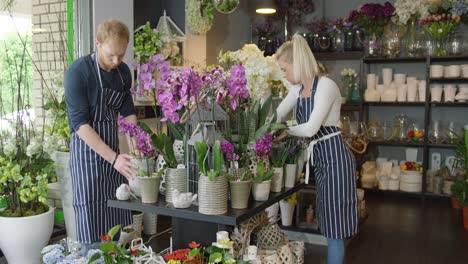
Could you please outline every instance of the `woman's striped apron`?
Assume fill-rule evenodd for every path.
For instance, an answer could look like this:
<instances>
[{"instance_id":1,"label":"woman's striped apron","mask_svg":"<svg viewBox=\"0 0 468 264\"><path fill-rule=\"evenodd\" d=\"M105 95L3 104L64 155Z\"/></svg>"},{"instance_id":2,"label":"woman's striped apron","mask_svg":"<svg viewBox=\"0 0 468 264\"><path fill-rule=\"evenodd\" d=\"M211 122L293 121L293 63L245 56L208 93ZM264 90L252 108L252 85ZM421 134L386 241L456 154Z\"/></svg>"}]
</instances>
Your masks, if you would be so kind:
<instances>
[{"instance_id":1,"label":"woman's striped apron","mask_svg":"<svg viewBox=\"0 0 468 264\"><path fill-rule=\"evenodd\" d=\"M70 163L73 188L73 203L75 215L77 234L77 238L80 243L87 244L99 241L99 235L106 235L109 229L116 225L121 224L124 226L131 224L131 211L107 207L107 200L115 198L115 191L125 180L123 176L98 154L89 147L76 133L72 133L70 148L71 156ZM122 89L111 89L103 87L101 76L98 64L98 56L96 51L94 60L99 81L97 106L94 116L90 123L92 127L105 143L115 151L119 152L118 132L117 123L118 113L122 105L124 97L124 81L120 72L117 68L122 84Z\"/></svg>"},{"instance_id":2,"label":"woman's striped apron","mask_svg":"<svg viewBox=\"0 0 468 264\"><path fill-rule=\"evenodd\" d=\"M358 223L357 196L355 178L355 159L344 141L339 128L334 126L322 127L311 139L308 151L308 160L314 167L314 172L316 180L317 192L317 209L316 209L320 230L325 237L335 239L342 239L354 235L357 231ZM310 97L306 98L299 97L296 106L296 117L298 125L308 122L314 106L314 98L317 88L318 82L318 78L315 76ZM307 164L308 171L310 164Z\"/></svg>"}]
</instances>

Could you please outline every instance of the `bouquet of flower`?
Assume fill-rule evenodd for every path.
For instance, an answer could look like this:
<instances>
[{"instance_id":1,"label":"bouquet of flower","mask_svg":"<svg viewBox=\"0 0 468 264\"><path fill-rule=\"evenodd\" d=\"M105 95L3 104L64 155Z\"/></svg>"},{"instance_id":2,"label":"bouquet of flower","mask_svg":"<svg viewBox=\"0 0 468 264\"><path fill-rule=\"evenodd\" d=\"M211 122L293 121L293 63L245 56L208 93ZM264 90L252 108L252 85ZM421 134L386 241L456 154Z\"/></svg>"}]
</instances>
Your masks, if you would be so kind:
<instances>
[{"instance_id":1,"label":"bouquet of flower","mask_svg":"<svg viewBox=\"0 0 468 264\"><path fill-rule=\"evenodd\" d=\"M271 81L277 80L282 81L286 87L288 82L284 79L284 75L273 57L264 57L263 52L254 44L247 44L241 49L233 52L229 51L225 53L220 53L218 60L221 65L225 68L230 68L234 65L241 63L245 70L248 91L251 97L254 101L268 97L271 93L270 85Z\"/></svg>"},{"instance_id":2,"label":"bouquet of flower","mask_svg":"<svg viewBox=\"0 0 468 264\"><path fill-rule=\"evenodd\" d=\"M362 6L359 9L351 11L349 17L349 21L356 25L365 30L366 34L370 35L374 34L377 36L381 36L383 33L383 29L385 25L389 22L394 13L395 9L391 3L387 2L383 5L378 3L369 3Z\"/></svg>"},{"instance_id":3,"label":"bouquet of flower","mask_svg":"<svg viewBox=\"0 0 468 264\"><path fill-rule=\"evenodd\" d=\"M428 1L424 0L397 0L394 5L395 9L395 16L392 18L394 22L400 24L405 25L411 17L426 17L429 13L429 5Z\"/></svg>"},{"instance_id":4,"label":"bouquet of flower","mask_svg":"<svg viewBox=\"0 0 468 264\"><path fill-rule=\"evenodd\" d=\"M445 56L447 52L444 46L444 43L448 38L453 31L459 26L460 22L460 16L452 16L451 14L447 14L443 13L445 14L430 15L420 20L420 24L428 34L434 42L435 47L434 54L436 56Z\"/></svg>"},{"instance_id":5,"label":"bouquet of flower","mask_svg":"<svg viewBox=\"0 0 468 264\"><path fill-rule=\"evenodd\" d=\"M451 8L452 12L452 16L459 16L461 17L461 21L465 24L468 25L468 1L464 0L452 0L452 6Z\"/></svg>"},{"instance_id":6,"label":"bouquet of flower","mask_svg":"<svg viewBox=\"0 0 468 264\"><path fill-rule=\"evenodd\" d=\"M356 86L357 84L357 74L355 70L351 68L344 68L341 72L341 77L343 84L345 88L350 89Z\"/></svg>"}]
</instances>

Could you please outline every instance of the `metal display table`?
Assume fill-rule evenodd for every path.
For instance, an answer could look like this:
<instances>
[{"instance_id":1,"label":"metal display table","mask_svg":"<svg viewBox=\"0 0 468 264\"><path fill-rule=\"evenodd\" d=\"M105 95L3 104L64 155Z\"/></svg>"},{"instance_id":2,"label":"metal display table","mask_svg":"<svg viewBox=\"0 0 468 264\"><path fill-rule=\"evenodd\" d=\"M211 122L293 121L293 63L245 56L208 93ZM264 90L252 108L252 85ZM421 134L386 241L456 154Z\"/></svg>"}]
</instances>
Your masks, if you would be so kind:
<instances>
[{"instance_id":1,"label":"metal display table","mask_svg":"<svg viewBox=\"0 0 468 264\"><path fill-rule=\"evenodd\" d=\"M191 205L191 207L184 209L180 209L174 208L172 204L165 201L164 196L159 196L159 203L149 204L145 204L138 200L121 201L117 200L108 200L108 206L111 207L125 209L142 212L153 213L172 217L172 244L175 249L187 247L188 243L195 241L207 245L216 240L216 232L232 228L249 219L274 204L305 187L305 183L300 183L292 188L284 188L280 193L270 193L269 200L261 202L250 200L248 209L233 209L228 206L228 212L223 215L207 215L199 213L197 205Z\"/></svg>"}]
</instances>

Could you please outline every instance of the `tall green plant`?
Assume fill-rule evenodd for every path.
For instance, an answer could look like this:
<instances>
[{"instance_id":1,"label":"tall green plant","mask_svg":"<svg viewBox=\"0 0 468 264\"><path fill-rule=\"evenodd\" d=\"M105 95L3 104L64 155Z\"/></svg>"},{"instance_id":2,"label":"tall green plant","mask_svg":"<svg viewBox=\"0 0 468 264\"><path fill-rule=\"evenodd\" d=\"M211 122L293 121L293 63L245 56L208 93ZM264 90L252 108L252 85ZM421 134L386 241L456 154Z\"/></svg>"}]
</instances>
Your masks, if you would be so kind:
<instances>
[{"instance_id":1,"label":"tall green plant","mask_svg":"<svg viewBox=\"0 0 468 264\"><path fill-rule=\"evenodd\" d=\"M174 153L173 146L173 141L170 137L163 133L159 134L155 134L149 127L149 126L142 122L139 122L139 126L146 132L151 136L152 141L153 145L158 152L163 157L167 167L172 168L176 168L178 163ZM162 174L163 170L161 170Z\"/></svg>"},{"instance_id":2,"label":"tall green plant","mask_svg":"<svg viewBox=\"0 0 468 264\"><path fill-rule=\"evenodd\" d=\"M202 174L208 177L210 181L214 181L216 177L218 177L221 173L222 166L224 162L224 158L221 149L220 143L217 139L211 150L205 141L199 141L195 142L195 149L197 156L197 164ZM210 163L210 158L212 158L212 162L213 166L211 169L209 165Z\"/></svg>"}]
</instances>

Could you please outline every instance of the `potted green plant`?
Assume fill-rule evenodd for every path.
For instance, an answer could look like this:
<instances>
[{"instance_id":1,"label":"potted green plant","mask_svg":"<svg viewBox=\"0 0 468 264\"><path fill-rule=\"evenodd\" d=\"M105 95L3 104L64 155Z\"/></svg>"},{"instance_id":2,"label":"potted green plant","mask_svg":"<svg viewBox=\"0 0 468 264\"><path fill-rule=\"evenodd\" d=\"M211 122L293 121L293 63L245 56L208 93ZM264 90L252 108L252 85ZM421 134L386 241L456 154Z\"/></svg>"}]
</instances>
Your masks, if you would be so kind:
<instances>
[{"instance_id":1,"label":"potted green plant","mask_svg":"<svg viewBox=\"0 0 468 264\"><path fill-rule=\"evenodd\" d=\"M281 221L283 226L288 226L292 225L293 215L294 209L297 203L296 193L295 193L290 196L280 201Z\"/></svg>"},{"instance_id":2,"label":"potted green plant","mask_svg":"<svg viewBox=\"0 0 468 264\"><path fill-rule=\"evenodd\" d=\"M227 179L224 173L222 173L222 167L224 160L221 149L221 143L217 140L211 148L205 141L199 141L195 142L195 149L197 157L197 164L200 171L200 176L198 184L198 192L199 212L203 214L223 214L227 212L227 190L228 186Z\"/></svg>"},{"instance_id":3,"label":"potted green plant","mask_svg":"<svg viewBox=\"0 0 468 264\"><path fill-rule=\"evenodd\" d=\"M286 161L285 170L285 186L286 188L290 188L294 187L297 179L298 170L297 167L297 153L298 147L295 143L295 142L288 141L288 157Z\"/></svg>"},{"instance_id":4,"label":"potted green plant","mask_svg":"<svg viewBox=\"0 0 468 264\"><path fill-rule=\"evenodd\" d=\"M253 194L254 200L259 201L264 201L268 200L269 195L271 186L271 179L273 175L273 170L269 166L268 162L273 142L273 138L271 134L265 134L256 141L252 148L255 153L255 159L257 163L257 167L254 180L253 190Z\"/></svg>"},{"instance_id":5,"label":"potted green plant","mask_svg":"<svg viewBox=\"0 0 468 264\"><path fill-rule=\"evenodd\" d=\"M271 192L281 192L284 185L284 166L289 155L289 151L287 143L281 142L273 146L271 158L273 170L273 174L271 188Z\"/></svg>"},{"instance_id":6,"label":"potted green plant","mask_svg":"<svg viewBox=\"0 0 468 264\"><path fill-rule=\"evenodd\" d=\"M243 209L247 208L251 190L252 182L252 175L251 171L246 169L241 170L238 168L238 161L240 157L234 152L234 145L227 141L223 141L221 144L221 150L224 155L226 162L226 167L229 168L227 176L229 181L230 193L231 207L235 209Z\"/></svg>"}]
</instances>

